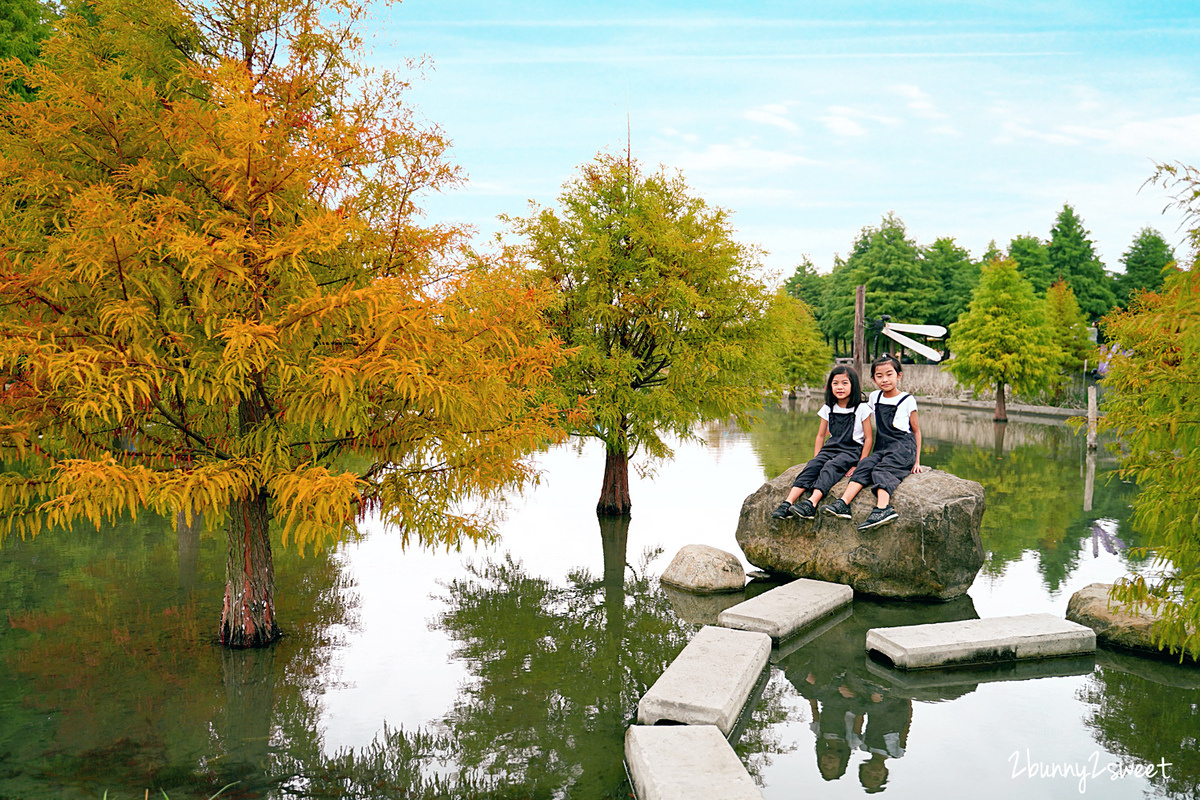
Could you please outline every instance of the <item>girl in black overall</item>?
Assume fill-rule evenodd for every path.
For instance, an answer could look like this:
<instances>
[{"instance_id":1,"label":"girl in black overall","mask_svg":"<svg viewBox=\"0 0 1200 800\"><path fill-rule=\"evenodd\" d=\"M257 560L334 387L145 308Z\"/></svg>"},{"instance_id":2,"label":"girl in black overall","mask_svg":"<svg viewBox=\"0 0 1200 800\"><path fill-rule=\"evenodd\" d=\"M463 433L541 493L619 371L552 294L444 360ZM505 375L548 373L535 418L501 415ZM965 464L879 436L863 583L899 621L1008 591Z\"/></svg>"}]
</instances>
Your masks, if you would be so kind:
<instances>
[{"instance_id":1,"label":"girl in black overall","mask_svg":"<svg viewBox=\"0 0 1200 800\"><path fill-rule=\"evenodd\" d=\"M870 452L872 444L872 431L869 419L870 411L861 401L861 389L858 375L852 367L838 365L828 375L825 390L825 403L818 412L821 422L815 441L814 456L805 466L795 480L786 500L772 512L772 517L779 520L794 516L804 519L814 519L817 503L841 477L854 471L856 464ZM812 490L809 498L797 504L799 497L807 488Z\"/></svg>"},{"instance_id":2,"label":"girl in black overall","mask_svg":"<svg viewBox=\"0 0 1200 800\"><path fill-rule=\"evenodd\" d=\"M894 521L899 517L889 502L899 484L907 475L924 472L926 468L920 465L921 434L918 422L916 400L910 395L901 393L898 388L901 372L900 362L893 356L886 353L872 363L872 377L879 389L871 394L868 403L871 409L877 433L878 446L872 454L858 463L851 481L840 499L824 507L826 513L846 519L851 519L850 503L864 486L871 486L876 492L876 505L864 522L857 527L861 531Z\"/></svg>"}]
</instances>

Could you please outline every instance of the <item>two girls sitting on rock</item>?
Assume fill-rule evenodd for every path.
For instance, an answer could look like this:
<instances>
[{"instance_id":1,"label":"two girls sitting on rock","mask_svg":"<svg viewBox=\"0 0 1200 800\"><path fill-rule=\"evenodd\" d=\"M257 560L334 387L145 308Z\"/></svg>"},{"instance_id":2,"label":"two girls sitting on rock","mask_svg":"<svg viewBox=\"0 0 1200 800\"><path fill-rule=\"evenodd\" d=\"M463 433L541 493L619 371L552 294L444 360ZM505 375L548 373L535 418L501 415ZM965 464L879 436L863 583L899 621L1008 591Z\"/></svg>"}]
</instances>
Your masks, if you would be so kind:
<instances>
[{"instance_id":1,"label":"two girls sitting on rock","mask_svg":"<svg viewBox=\"0 0 1200 800\"><path fill-rule=\"evenodd\" d=\"M825 513L846 519L851 519L850 503L864 487L871 487L876 493L876 506L857 528L862 531L897 520L898 515L889 501L903 477L927 470L920 463L921 436L915 398L898 390L902 367L894 356L885 353L871 364L873 380L879 388L862 404L859 377L851 367L835 366L827 379L824 404L820 410L821 424L816 437L814 458L807 463L795 480L786 500L772 512L772 518L783 519L793 515L805 520L815 518L816 505L843 476L852 477L842 497L823 507ZM877 432L877 446L872 453L873 426ZM810 490L810 498L796 503L805 490Z\"/></svg>"}]
</instances>

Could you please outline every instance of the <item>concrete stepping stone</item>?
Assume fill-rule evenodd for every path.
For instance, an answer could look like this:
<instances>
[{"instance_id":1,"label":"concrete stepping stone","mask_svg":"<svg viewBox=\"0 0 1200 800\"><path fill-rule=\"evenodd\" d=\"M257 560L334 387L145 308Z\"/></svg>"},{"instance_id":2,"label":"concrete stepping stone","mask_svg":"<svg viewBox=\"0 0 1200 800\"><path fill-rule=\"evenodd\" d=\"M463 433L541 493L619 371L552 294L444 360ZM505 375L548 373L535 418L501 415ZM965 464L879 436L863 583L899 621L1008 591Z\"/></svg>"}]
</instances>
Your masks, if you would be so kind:
<instances>
[{"instance_id":1,"label":"concrete stepping stone","mask_svg":"<svg viewBox=\"0 0 1200 800\"><path fill-rule=\"evenodd\" d=\"M771 638L762 633L704 626L693 638L641 699L638 705L638 722L644 725L671 723L686 725L715 725L725 736L730 733L751 692L767 664L771 648Z\"/></svg>"},{"instance_id":2,"label":"concrete stepping stone","mask_svg":"<svg viewBox=\"0 0 1200 800\"><path fill-rule=\"evenodd\" d=\"M637 800L694 800L699 797L708 800L762 800L763 795L719 729L710 725L692 726L632 726L627 731L625 739L625 755Z\"/></svg>"},{"instance_id":3,"label":"concrete stepping stone","mask_svg":"<svg viewBox=\"0 0 1200 800\"><path fill-rule=\"evenodd\" d=\"M765 633L777 642L786 639L808 625L828 615L851 602L853 598L853 589L848 585L801 578L770 590L722 611L718 616L718 624L724 627Z\"/></svg>"},{"instance_id":4,"label":"concrete stepping stone","mask_svg":"<svg viewBox=\"0 0 1200 800\"><path fill-rule=\"evenodd\" d=\"M1096 648L1096 637L1092 629L1051 614L1024 615L872 629L867 632L866 649L887 658L899 669L916 669L964 664L987 663L1094 653Z\"/></svg>"}]
</instances>

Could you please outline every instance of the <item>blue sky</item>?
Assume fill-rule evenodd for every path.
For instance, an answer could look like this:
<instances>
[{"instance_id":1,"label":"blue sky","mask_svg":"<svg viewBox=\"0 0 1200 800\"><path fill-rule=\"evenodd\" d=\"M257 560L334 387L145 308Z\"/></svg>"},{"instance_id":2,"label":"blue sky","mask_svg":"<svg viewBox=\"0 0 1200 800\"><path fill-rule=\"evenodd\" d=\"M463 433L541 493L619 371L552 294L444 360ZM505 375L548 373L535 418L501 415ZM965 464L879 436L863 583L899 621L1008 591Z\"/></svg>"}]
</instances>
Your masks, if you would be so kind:
<instances>
[{"instance_id":1,"label":"blue sky","mask_svg":"<svg viewBox=\"0 0 1200 800\"><path fill-rule=\"evenodd\" d=\"M1200 164L1200 5L1192 3L1072 2L739 3L727 2L477 2L465 0L412 0L377 12L372 61L391 67L399 58L428 55L434 66L410 94L413 102L454 141L451 157L468 175L466 186L425 202L430 219L468 222L486 236L500 229L497 214L524 214L528 200L551 205L577 168L603 149L624 152L627 108L634 155L646 165L680 169L699 195L732 211L739 239L770 251L763 264L778 277L788 276L805 253L825 272L837 253L847 254L858 231L894 211L920 244L950 235L978 257L993 238L1003 247L1013 236L1029 233L1045 237L1064 201L1077 207L1107 267L1115 270L1134 235L1147 224L1160 230L1184 257L1180 219L1160 187L1142 187L1157 160Z\"/></svg>"}]
</instances>

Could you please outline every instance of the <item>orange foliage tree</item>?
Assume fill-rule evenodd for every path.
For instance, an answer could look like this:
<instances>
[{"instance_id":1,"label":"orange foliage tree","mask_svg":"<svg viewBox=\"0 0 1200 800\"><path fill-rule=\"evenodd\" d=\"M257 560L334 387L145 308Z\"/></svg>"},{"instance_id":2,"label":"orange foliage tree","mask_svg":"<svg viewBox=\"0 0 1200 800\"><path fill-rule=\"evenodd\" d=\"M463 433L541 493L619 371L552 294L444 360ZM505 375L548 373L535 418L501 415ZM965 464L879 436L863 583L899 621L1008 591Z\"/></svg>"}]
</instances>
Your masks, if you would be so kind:
<instances>
[{"instance_id":1,"label":"orange foliage tree","mask_svg":"<svg viewBox=\"0 0 1200 800\"><path fill-rule=\"evenodd\" d=\"M524 455L556 435L557 413L540 394L561 347L539 322L547 297L504 260L474 255L461 228L422 224L416 201L421 193L445 189L459 180L439 130L421 123L404 101L404 80L361 68L360 10L352 0L234 0L230 2L94 0L86 15L66 15L35 66L3 62L3 84L32 87L29 99L9 91L0 102L0 377L0 447L11 470L0 477L0 536L139 510L227 515L229 554L219 640L230 647L259 646L277 638L269 525L279 525L285 543L314 544L371 505L409 536L447 545L489 531L488 515L459 510L460 498L486 499L530 477Z\"/></svg>"}]
</instances>

